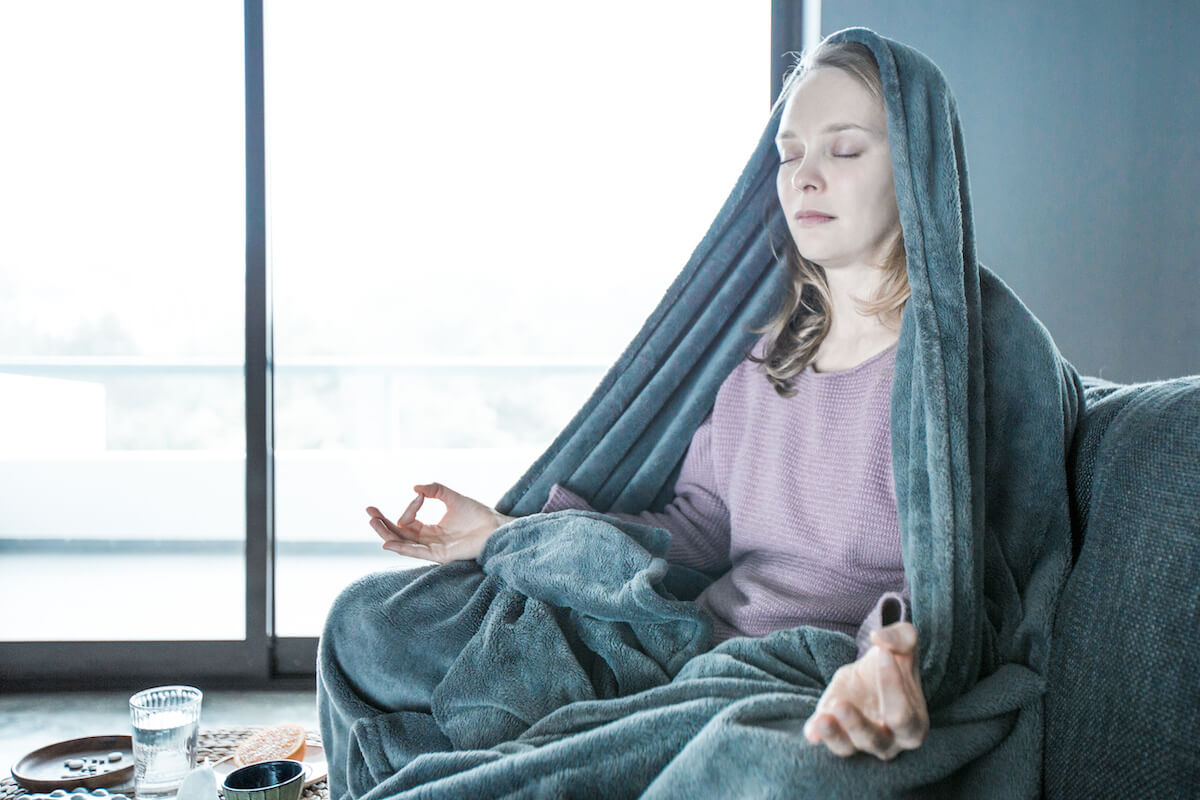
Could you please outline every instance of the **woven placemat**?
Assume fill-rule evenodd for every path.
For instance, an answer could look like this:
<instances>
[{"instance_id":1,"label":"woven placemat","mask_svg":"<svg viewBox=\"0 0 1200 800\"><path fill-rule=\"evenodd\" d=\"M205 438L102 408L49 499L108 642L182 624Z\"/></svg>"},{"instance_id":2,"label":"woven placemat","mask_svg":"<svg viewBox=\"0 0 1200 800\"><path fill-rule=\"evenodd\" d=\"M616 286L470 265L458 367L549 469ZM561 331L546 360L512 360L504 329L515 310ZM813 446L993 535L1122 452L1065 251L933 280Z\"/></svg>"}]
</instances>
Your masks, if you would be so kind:
<instances>
[{"instance_id":1,"label":"woven placemat","mask_svg":"<svg viewBox=\"0 0 1200 800\"><path fill-rule=\"evenodd\" d=\"M264 726L202 730L198 738L197 764L202 764L206 761L215 762L230 755L245 737ZM28 792L14 781L11 776L6 776L0 782L0 800L11 800ZM328 780L322 779L304 790L301 800L329 800ZM318 745L322 744L319 732L309 731L307 735L307 742ZM121 793L133 797L135 793L130 789L124 789L120 787L111 787L106 790L112 793Z\"/></svg>"}]
</instances>

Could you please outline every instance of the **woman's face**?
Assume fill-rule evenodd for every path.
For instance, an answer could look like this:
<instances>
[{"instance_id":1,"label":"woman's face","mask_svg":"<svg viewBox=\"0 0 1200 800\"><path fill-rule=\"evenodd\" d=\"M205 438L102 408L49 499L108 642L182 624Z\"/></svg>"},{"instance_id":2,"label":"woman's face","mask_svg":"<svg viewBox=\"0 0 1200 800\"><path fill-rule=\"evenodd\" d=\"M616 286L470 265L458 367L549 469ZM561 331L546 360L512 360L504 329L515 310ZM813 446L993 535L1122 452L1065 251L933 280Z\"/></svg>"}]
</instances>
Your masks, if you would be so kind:
<instances>
[{"instance_id":1,"label":"woman's face","mask_svg":"<svg viewBox=\"0 0 1200 800\"><path fill-rule=\"evenodd\" d=\"M776 188L792 236L801 255L829 270L861 266L878 267L885 257L899 224L885 114L882 104L853 76L839 68L818 68L803 78L784 105L776 142L781 159ZM799 215L817 211L826 216L804 219Z\"/></svg>"}]
</instances>

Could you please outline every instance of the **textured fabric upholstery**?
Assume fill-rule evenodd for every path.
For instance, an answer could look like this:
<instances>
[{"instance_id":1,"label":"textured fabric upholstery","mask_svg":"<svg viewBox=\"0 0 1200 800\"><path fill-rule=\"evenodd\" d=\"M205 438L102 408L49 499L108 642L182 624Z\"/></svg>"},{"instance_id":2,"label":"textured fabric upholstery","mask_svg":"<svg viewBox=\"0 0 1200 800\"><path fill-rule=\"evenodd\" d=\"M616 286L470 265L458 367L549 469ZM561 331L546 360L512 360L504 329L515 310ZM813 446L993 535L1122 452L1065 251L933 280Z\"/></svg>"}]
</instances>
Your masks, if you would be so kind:
<instances>
[{"instance_id":1,"label":"textured fabric upholstery","mask_svg":"<svg viewBox=\"0 0 1200 800\"><path fill-rule=\"evenodd\" d=\"M1045 786L1047 798L1193 798L1200 793L1200 648L1196 647L1200 632L1200 375L1125 387L1085 379L1087 409L1076 435L1073 466L1075 511L1085 524L1082 546L1057 610L1046 703Z\"/></svg>"}]
</instances>

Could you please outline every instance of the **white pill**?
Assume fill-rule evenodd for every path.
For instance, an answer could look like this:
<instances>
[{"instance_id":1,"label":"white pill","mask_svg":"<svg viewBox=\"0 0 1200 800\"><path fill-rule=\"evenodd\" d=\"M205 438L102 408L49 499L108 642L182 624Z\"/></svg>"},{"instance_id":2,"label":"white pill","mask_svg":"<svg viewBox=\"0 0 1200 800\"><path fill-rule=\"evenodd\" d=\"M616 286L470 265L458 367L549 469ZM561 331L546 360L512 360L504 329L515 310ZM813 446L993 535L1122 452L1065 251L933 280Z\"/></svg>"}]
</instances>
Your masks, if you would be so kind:
<instances>
[{"instance_id":1,"label":"white pill","mask_svg":"<svg viewBox=\"0 0 1200 800\"><path fill-rule=\"evenodd\" d=\"M121 760L123 756L121 752L110 752L107 757L110 762L116 762Z\"/></svg>"}]
</instances>

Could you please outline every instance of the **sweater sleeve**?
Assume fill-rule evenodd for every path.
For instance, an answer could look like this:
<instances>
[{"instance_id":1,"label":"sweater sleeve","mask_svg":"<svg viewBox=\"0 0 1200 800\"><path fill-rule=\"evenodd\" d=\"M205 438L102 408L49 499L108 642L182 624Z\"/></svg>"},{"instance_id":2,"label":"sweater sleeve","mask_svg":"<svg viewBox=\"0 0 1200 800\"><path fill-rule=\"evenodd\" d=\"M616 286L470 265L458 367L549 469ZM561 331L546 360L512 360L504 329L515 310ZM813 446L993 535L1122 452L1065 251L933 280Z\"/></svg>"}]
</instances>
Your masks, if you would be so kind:
<instances>
[{"instance_id":1,"label":"sweater sleeve","mask_svg":"<svg viewBox=\"0 0 1200 800\"><path fill-rule=\"evenodd\" d=\"M730 566L730 517L728 509L716 489L711 448L712 417L710 413L694 434L675 485L675 497L662 512L647 511L636 513L604 512L609 516L665 529L672 535L666 560L709 573L727 571ZM554 484L542 511L549 512L567 509L595 510L587 501L559 484Z\"/></svg>"},{"instance_id":2,"label":"sweater sleeve","mask_svg":"<svg viewBox=\"0 0 1200 800\"><path fill-rule=\"evenodd\" d=\"M911 621L908 600L905 594L897 592L885 592L878 600L876 604L859 628L855 638L857 649L857 657L862 658L871 646L870 636L872 631L900 621Z\"/></svg>"}]
</instances>

